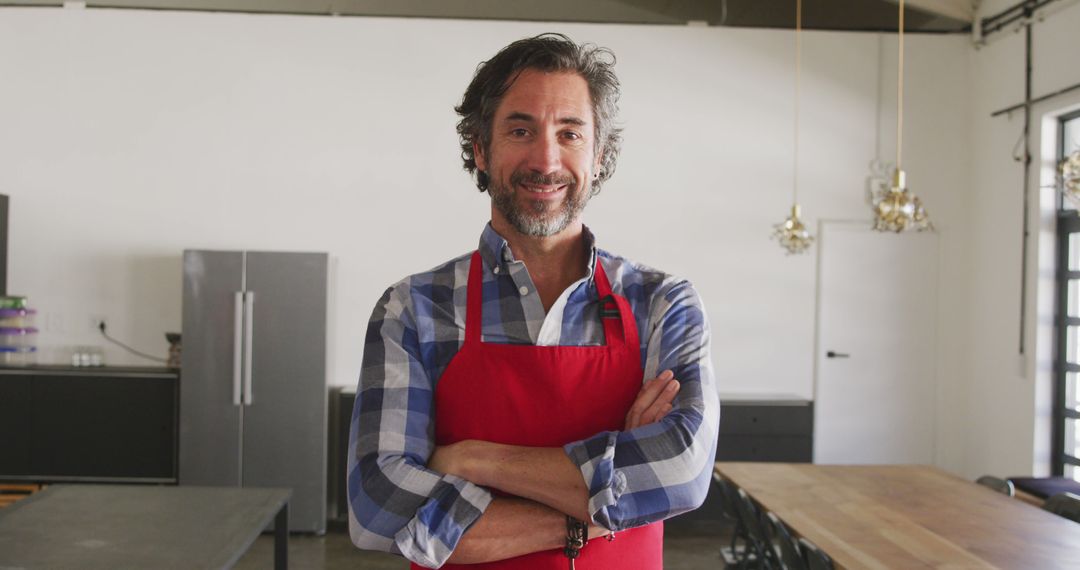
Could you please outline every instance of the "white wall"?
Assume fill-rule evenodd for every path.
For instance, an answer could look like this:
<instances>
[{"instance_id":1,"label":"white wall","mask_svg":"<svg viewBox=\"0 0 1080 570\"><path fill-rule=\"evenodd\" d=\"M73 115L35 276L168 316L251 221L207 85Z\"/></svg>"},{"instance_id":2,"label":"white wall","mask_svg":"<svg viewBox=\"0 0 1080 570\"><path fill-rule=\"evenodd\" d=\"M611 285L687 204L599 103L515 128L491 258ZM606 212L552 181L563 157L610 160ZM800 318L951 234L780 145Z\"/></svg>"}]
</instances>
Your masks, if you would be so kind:
<instances>
[{"instance_id":1,"label":"white wall","mask_svg":"<svg viewBox=\"0 0 1080 570\"><path fill-rule=\"evenodd\" d=\"M1050 363L1053 337L1046 333L1053 304L1053 289L1046 286L1047 271L1052 280L1053 243L1044 236L1053 231L1052 218L1040 212L1040 202L1046 202L1048 192L1039 190L1042 165L1049 157L1039 155L1042 119L1080 103L1080 94L1075 92L1034 106L1032 128L1031 239L1029 244L1028 317L1024 357L1019 354L1023 164L1010 158L1023 129L1023 111L993 118L991 113L1024 100L1024 34L1007 32L990 37L988 45L969 54L972 99L970 107L971 199L971 256L966 288L969 319L964 328L969 345L964 383L958 392L965 395L957 404L953 425L959 444L953 450L965 475L1046 473L1048 465ZM1080 9L1075 1L1059 2L1045 20L1035 23L1033 41L1033 97L1080 82L1076 30L1080 28ZM989 0L982 3L979 16L990 16L1014 4L1008 0Z\"/></svg>"},{"instance_id":2,"label":"white wall","mask_svg":"<svg viewBox=\"0 0 1080 570\"><path fill-rule=\"evenodd\" d=\"M373 304L388 284L474 247L489 207L459 167L452 110L477 64L511 40L553 29L610 47L618 54L626 144L616 175L585 214L605 248L694 280L705 298L715 333L714 357L722 392L812 395L815 256L787 257L768 236L790 207L792 139L793 33L779 30L312 17L124 11L0 8L0 191L13 197L9 290L27 294L41 313L45 358L60 359L69 345L101 342L88 323L103 315L114 335L148 351L164 354L163 331L180 330L180 251L190 247L329 251L337 261L330 338L330 383L351 386L358 373L364 329ZM1008 374L990 381L994 394L982 393L982 375L1018 369L1009 356L1015 311L985 311L1015 303L1019 264L1012 167L990 140L1011 148L1015 127L968 107L995 107L1018 98L1012 81L989 86L989 69L1020 57L1002 44L974 54L965 36L907 36L905 163L911 187L922 197L941 233L939 345L939 463L955 471L983 470L982 456L971 444L986 429L1003 431L981 408L1021 404L1009 398L1029 392ZM869 161L893 157L896 35L807 31L804 40L801 200L806 220L869 219L865 196ZM969 187L982 192L994 187L993 212L968 209ZM1005 172L973 167L975 151L993 158ZM1001 466L1021 467L1025 448L1018 443ZM110 363L141 362L109 346ZM1008 365L977 356L989 345ZM981 184L967 182L974 169Z\"/></svg>"}]
</instances>

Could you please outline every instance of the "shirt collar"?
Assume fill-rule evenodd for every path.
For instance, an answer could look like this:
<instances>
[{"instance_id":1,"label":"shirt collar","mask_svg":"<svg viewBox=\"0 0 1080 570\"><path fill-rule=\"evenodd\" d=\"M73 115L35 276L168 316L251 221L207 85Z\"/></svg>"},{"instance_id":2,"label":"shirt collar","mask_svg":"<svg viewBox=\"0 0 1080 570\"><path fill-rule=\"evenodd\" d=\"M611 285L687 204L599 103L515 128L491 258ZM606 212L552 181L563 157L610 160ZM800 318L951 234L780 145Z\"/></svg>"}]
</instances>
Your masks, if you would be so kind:
<instances>
[{"instance_id":1,"label":"shirt collar","mask_svg":"<svg viewBox=\"0 0 1080 570\"><path fill-rule=\"evenodd\" d=\"M488 222L481 235L478 249L489 271L499 268L496 273L503 273L508 271L508 265L517 261L514 257L508 242ZM583 226L583 232L587 253L587 272L586 279L591 281L594 273L595 264L597 260L597 249L595 245L595 236L588 227Z\"/></svg>"}]
</instances>

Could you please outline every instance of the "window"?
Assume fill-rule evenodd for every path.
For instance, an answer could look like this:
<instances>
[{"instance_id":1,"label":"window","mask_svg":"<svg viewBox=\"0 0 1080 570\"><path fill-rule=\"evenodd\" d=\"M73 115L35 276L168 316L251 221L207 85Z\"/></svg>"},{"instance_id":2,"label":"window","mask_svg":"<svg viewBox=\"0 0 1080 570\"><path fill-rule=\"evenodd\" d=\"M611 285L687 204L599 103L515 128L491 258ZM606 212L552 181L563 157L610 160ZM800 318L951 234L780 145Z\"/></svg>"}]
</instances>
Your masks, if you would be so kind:
<instances>
[{"instance_id":1,"label":"window","mask_svg":"<svg viewBox=\"0 0 1080 570\"><path fill-rule=\"evenodd\" d=\"M1080 214L1075 203L1060 199L1057 223L1058 249L1058 293L1057 346L1053 416L1052 473L1080 480ZM1060 117L1060 139L1058 161L1071 153L1080 151L1080 111Z\"/></svg>"}]
</instances>

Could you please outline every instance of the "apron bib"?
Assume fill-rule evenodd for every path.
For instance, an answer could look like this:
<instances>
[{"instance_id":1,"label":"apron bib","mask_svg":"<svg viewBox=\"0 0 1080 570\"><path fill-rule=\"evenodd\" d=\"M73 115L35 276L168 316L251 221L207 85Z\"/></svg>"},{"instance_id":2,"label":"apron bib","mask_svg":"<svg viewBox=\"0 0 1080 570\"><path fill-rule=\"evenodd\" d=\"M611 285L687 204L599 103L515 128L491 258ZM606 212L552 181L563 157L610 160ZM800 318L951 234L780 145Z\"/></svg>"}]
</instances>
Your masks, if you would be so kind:
<instances>
[{"instance_id":1,"label":"apron bib","mask_svg":"<svg viewBox=\"0 0 1080 570\"><path fill-rule=\"evenodd\" d=\"M612 294L610 285L599 259L594 274L599 298L606 299L601 311L605 334L605 346L546 346L493 344L481 342L482 280L482 258L478 252L473 253L467 290L466 340L438 381L435 392L435 432L437 445L445 445L468 439L531 447L559 447L604 431L623 430L625 416L641 388L643 375L637 329L627 299ZM663 522L619 532L615 540L591 539L575 561L579 570L639 569L646 570L662 569ZM459 566L473 570L564 570L569 564L561 548L490 563ZM449 563L442 568L459 568Z\"/></svg>"}]
</instances>

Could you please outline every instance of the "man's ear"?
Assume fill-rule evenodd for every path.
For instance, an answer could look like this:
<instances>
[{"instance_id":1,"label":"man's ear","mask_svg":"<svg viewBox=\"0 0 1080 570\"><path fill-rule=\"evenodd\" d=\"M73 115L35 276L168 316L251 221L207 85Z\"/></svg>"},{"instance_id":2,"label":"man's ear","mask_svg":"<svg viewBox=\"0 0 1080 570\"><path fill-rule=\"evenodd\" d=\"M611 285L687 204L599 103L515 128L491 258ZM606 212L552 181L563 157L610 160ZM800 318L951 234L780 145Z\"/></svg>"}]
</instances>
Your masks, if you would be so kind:
<instances>
[{"instance_id":1,"label":"man's ear","mask_svg":"<svg viewBox=\"0 0 1080 570\"><path fill-rule=\"evenodd\" d=\"M481 171L487 171L486 158L483 153L482 149L478 142L473 143L474 160L476 164L476 168Z\"/></svg>"},{"instance_id":2,"label":"man's ear","mask_svg":"<svg viewBox=\"0 0 1080 570\"><path fill-rule=\"evenodd\" d=\"M594 164L594 178L598 178L601 172L601 167L603 160L604 155L603 150L597 154Z\"/></svg>"}]
</instances>

